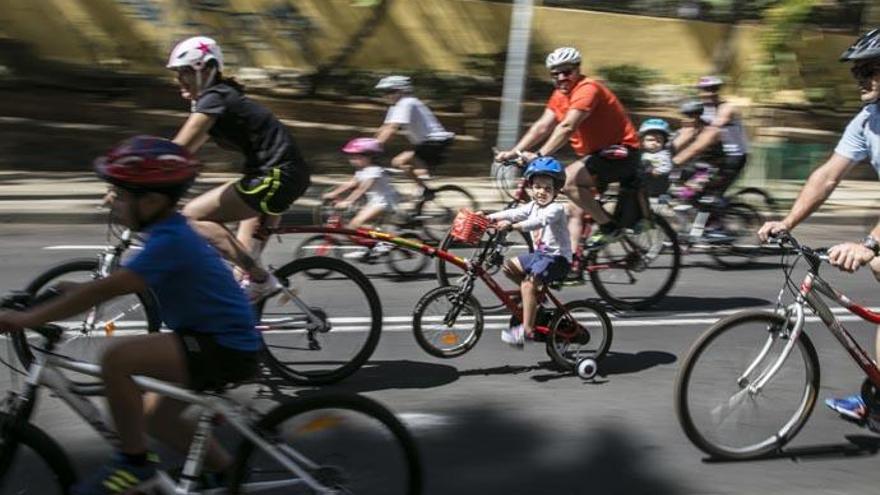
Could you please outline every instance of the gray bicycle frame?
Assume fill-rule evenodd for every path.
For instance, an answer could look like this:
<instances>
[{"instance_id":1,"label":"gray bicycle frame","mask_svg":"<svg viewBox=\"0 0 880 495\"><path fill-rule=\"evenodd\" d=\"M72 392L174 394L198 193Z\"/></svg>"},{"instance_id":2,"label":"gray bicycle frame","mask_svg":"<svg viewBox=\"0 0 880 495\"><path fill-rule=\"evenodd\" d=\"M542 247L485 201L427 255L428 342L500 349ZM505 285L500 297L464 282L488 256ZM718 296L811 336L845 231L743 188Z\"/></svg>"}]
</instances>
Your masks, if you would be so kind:
<instances>
[{"instance_id":1,"label":"gray bicycle frame","mask_svg":"<svg viewBox=\"0 0 880 495\"><path fill-rule=\"evenodd\" d=\"M226 488L201 491L195 491L196 479L200 473L206 452L206 448L215 419L222 418L244 437L290 472L296 475L298 479L261 482L243 485L243 493L255 493L280 487L305 485L319 493L337 493L313 478L307 471L319 466L288 445L276 446L266 441L248 425L247 407L230 398L194 392L154 378L135 376L134 380L142 390L151 392L202 408L195 433L191 441L180 482L176 484L167 474L161 471L154 487L164 493L177 495L198 494L204 495L226 493ZM101 366L45 352L37 352L33 363L28 372L26 386L35 389L45 385L110 444L118 448L119 438L115 431L102 420L100 411L85 395L81 387L75 384L62 373L62 369L101 379Z\"/></svg>"},{"instance_id":2,"label":"gray bicycle frame","mask_svg":"<svg viewBox=\"0 0 880 495\"><path fill-rule=\"evenodd\" d=\"M804 305L809 305L831 332L855 360L875 385L880 385L880 369L852 337L839 320L835 317L827 303L822 299L822 295L834 300L851 311L854 304L848 297L838 291L811 270L806 274L795 302L787 306L782 314L787 320L792 321L791 315L794 314L792 329L788 337L788 341L774 364L746 389L750 394L757 394L773 377L788 357L804 329L805 317ZM738 380L741 386L747 383L747 377L766 356L769 351L776 336L771 333L760 353ZM866 319L864 315L858 315Z\"/></svg>"}]
</instances>

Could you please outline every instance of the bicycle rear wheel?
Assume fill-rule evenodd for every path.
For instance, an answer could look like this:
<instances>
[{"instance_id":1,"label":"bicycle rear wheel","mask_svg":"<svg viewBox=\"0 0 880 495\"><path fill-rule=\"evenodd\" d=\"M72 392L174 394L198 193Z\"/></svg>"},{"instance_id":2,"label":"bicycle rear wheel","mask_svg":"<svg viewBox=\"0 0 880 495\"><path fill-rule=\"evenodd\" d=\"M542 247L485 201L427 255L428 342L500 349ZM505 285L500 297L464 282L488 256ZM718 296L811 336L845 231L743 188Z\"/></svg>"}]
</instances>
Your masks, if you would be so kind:
<instances>
[{"instance_id":1,"label":"bicycle rear wheel","mask_svg":"<svg viewBox=\"0 0 880 495\"><path fill-rule=\"evenodd\" d=\"M676 381L675 396L676 413L683 430L693 444L711 456L734 459L748 459L777 451L795 436L807 420L815 404L820 380L819 365L815 349L805 333L801 333L790 354L775 373L769 375L784 346L790 342L788 320L778 314L760 311L746 311L721 320L708 329L695 343L683 363ZM770 380L759 391L753 388L766 375Z\"/></svg>"},{"instance_id":2,"label":"bicycle rear wheel","mask_svg":"<svg viewBox=\"0 0 880 495\"><path fill-rule=\"evenodd\" d=\"M528 233L516 231L509 233L503 242L506 257L517 257L534 251L532 239ZM495 312L504 308L504 303L481 281L476 281L472 294L479 303L482 309L487 312ZM444 286L456 285L465 272L459 267L446 261L440 257L437 257L436 266L436 274L439 285ZM480 250L485 245L473 246L458 242L448 232L437 248L464 259L470 258ZM519 290L518 286L505 278L495 280L505 290ZM500 263L488 270L489 275L493 276L500 271Z\"/></svg>"},{"instance_id":3,"label":"bicycle rear wheel","mask_svg":"<svg viewBox=\"0 0 880 495\"><path fill-rule=\"evenodd\" d=\"M428 239L433 242L438 243L442 241L459 209L466 208L476 212L479 208L478 201L464 188L454 185L445 185L427 192L427 196L416 204L415 214L416 218L422 226L422 230Z\"/></svg>"},{"instance_id":4,"label":"bicycle rear wheel","mask_svg":"<svg viewBox=\"0 0 880 495\"><path fill-rule=\"evenodd\" d=\"M123 295L101 303L87 311L55 323L65 328L65 343L56 352L78 360L90 362L97 362L107 342L103 337L123 333L149 333L158 332L162 326L158 303L150 291L140 293ZM95 258L83 258L64 262L47 270L29 283L25 290L36 297L45 290L62 282L84 283L99 278L99 261ZM16 353L23 366L27 367L34 361L33 353L27 337L40 340L36 334L27 335L23 332L14 332L11 336Z\"/></svg>"},{"instance_id":5,"label":"bicycle rear wheel","mask_svg":"<svg viewBox=\"0 0 880 495\"><path fill-rule=\"evenodd\" d=\"M414 495L421 492L422 484L421 462L414 440L403 424L387 408L372 400L356 395L329 395L300 398L280 405L268 413L256 426L265 441L280 451L287 462L295 464L311 477L335 493L398 495ZM239 450L235 467L232 474L231 494L256 492L269 494L324 493L283 466L274 458L250 442L246 442Z\"/></svg>"},{"instance_id":6,"label":"bicycle rear wheel","mask_svg":"<svg viewBox=\"0 0 880 495\"><path fill-rule=\"evenodd\" d=\"M680 269L681 257L680 247L676 235L666 220L658 215L653 215L646 228L640 232L627 234L621 239L588 254L586 268L589 272L591 282L601 298L616 308L622 310L647 308L655 304L667 294L674 284Z\"/></svg>"},{"instance_id":7,"label":"bicycle rear wheel","mask_svg":"<svg viewBox=\"0 0 880 495\"><path fill-rule=\"evenodd\" d=\"M372 284L359 270L347 263L332 258L311 257L294 260L273 273L287 289L261 301L257 309L266 349L265 362L278 374L296 384L325 384L338 381L352 374L368 360L378 344L382 322L381 302ZM317 281L309 275L317 271L326 272L326 276Z\"/></svg>"},{"instance_id":8,"label":"bicycle rear wheel","mask_svg":"<svg viewBox=\"0 0 880 495\"><path fill-rule=\"evenodd\" d=\"M761 216L754 208L746 204L738 203L730 203L722 210L716 212L713 216L721 230L718 235L729 237L711 247L710 254L719 265L726 268L741 268L753 262L761 253L761 243L756 234L763 223ZM710 218L711 223L714 218Z\"/></svg>"},{"instance_id":9,"label":"bicycle rear wheel","mask_svg":"<svg viewBox=\"0 0 880 495\"><path fill-rule=\"evenodd\" d=\"M387 255L386 260L388 265L394 273L402 277L410 277L415 276L422 272L429 262L428 257L418 251L395 246ZM401 233L399 237L421 244L422 240L419 236L413 233Z\"/></svg>"},{"instance_id":10,"label":"bicycle rear wheel","mask_svg":"<svg viewBox=\"0 0 880 495\"><path fill-rule=\"evenodd\" d=\"M591 358L597 361L601 360L607 353L610 347L613 336L612 325L606 313L598 304L580 300L568 302L564 305L565 311L557 310L550 324L550 331L546 344L548 354L557 365L566 369L573 370L578 361L585 358Z\"/></svg>"}]
</instances>

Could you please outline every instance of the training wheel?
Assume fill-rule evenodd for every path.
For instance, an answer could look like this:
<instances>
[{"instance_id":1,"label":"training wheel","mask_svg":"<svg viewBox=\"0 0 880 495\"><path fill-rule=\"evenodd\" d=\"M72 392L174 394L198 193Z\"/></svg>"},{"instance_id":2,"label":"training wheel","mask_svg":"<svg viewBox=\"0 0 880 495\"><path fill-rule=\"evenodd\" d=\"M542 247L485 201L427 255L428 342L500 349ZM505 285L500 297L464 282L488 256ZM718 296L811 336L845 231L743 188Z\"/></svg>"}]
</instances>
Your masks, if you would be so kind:
<instances>
[{"instance_id":1,"label":"training wheel","mask_svg":"<svg viewBox=\"0 0 880 495\"><path fill-rule=\"evenodd\" d=\"M583 358L577 362L576 367L576 372L579 377L586 380L591 379L595 377L598 371L598 364L595 359L591 358Z\"/></svg>"}]
</instances>

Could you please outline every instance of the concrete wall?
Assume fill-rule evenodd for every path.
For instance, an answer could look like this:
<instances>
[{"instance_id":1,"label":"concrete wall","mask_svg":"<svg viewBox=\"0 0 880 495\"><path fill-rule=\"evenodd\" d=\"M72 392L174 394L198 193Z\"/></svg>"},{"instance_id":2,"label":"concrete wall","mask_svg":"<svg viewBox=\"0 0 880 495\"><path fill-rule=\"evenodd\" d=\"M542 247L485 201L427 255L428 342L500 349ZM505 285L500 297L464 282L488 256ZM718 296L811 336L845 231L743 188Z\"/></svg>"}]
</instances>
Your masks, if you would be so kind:
<instances>
[{"instance_id":1,"label":"concrete wall","mask_svg":"<svg viewBox=\"0 0 880 495\"><path fill-rule=\"evenodd\" d=\"M137 71L160 72L165 55L175 39L196 33L215 34L225 48L232 66L275 67L308 70L338 54L357 30L372 17L372 9L351 0L191 0L201 8L183 8L179 0L0 0L0 36L25 41L41 56L68 62L126 67ZM685 81L711 70L713 54L728 27L721 24L555 8L537 7L534 20L533 71L542 76L541 55L559 45L572 45L584 51L587 72L601 65L628 63L657 69L669 79ZM451 72L466 72L468 58L502 53L505 49L510 12L510 5L474 0L387 0L389 7L372 32L352 53L348 66L370 69L426 69ZM853 37L804 30L797 39L799 56L818 74L840 83L847 77L845 67L831 63ZM759 26L739 26L735 34L739 54L734 69L734 76L759 61Z\"/></svg>"}]
</instances>

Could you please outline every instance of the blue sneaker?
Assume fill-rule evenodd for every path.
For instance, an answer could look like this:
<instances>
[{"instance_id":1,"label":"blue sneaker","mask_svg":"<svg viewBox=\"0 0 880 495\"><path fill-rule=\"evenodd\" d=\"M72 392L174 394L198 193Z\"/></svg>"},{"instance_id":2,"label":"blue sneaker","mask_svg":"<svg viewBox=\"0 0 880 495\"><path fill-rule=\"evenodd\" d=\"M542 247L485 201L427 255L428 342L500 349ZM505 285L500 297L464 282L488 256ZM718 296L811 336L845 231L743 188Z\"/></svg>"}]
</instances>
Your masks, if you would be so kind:
<instances>
[{"instance_id":1,"label":"blue sneaker","mask_svg":"<svg viewBox=\"0 0 880 495\"><path fill-rule=\"evenodd\" d=\"M71 491L71 495L109 495L126 493L155 477L157 470L157 463L150 459L143 465L134 465L128 462L121 454L117 453L96 473L87 479L75 485Z\"/></svg>"},{"instance_id":2,"label":"blue sneaker","mask_svg":"<svg viewBox=\"0 0 880 495\"><path fill-rule=\"evenodd\" d=\"M858 421L862 421L866 419L868 411L866 406L860 394L856 394L840 399L830 398L825 401L826 405L833 410L846 417Z\"/></svg>"}]
</instances>

